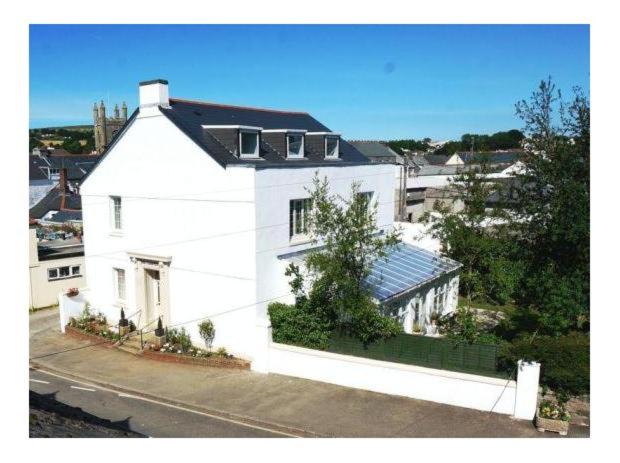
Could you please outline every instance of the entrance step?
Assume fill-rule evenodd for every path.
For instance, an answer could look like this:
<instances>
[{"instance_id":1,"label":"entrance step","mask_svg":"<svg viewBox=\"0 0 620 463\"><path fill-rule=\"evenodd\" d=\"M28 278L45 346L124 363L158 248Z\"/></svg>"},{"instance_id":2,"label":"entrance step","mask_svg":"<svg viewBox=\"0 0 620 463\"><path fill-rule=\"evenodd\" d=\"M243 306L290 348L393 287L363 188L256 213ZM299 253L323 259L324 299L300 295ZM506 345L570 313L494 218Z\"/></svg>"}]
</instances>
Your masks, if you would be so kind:
<instances>
[{"instance_id":1,"label":"entrance step","mask_svg":"<svg viewBox=\"0 0 620 463\"><path fill-rule=\"evenodd\" d=\"M136 337L131 337L123 340L122 344L117 345L117 349L133 354L138 355L142 353L142 348L140 342L140 336Z\"/></svg>"}]
</instances>

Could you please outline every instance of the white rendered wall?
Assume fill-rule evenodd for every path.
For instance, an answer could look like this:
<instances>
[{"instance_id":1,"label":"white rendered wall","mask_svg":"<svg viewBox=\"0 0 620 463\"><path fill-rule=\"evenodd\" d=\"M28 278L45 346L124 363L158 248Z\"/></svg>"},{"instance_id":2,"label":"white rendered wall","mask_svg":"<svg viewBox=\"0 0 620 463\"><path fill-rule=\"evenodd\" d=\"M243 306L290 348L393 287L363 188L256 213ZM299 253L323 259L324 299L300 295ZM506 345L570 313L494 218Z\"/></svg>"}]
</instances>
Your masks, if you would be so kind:
<instances>
[{"instance_id":1,"label":"white rendered wall","mask_svg":"<svg viewBox=\"0 0 620 463\"><path fill-rule=\"evenodd\" d=\"M262 319L267 318L267 305L272 299L285 295L277 300L284 302L292 302L288 282L288 278L283 275L288 263L277 258L280 255L308 248L310 244L293 244L289 238L289 204L291 199L300 199L310 197L306 188L312 188L312 181L316 172L322 178L327 176L331 192L349 197L352 182L361 182L360 192L373 191L373 201L378 202L377 225L390 229L393 225L395 190L394 165L371 164L365 166L276 169L256 170L256 272L257 278L256 301L266 301L257 306L257 318Z\"/></svg>"},{"instance_id":2,"label":"white rendered wall","mask_svg":"<svg viewBox=\"0 0 620 463\"><path fill-rule=\"evenodd\" d=\"M433 187L438 188L448 186L450 183L450 179L455 175L429 175L425 176L415 176L407 178L407 189L416 188L426 188Z\"/></svg>"},{"instance_id":3,"label":"white rendered wall","mask_svg":"<svg viewBox=\"0 0 620 463\"><path fill-rule=\"evenodd\" d=\"M85 257L94 309L104 311L112 321L119 317L119 306L124 305L128 314L142 308L136 306L134 265L129 260L128 252L171 257L170 272L170 325L185 324L195 344L202 344L197 329L198 320L208 316L215 323L216 334L213 347L225 346L230 352L252 360L255 319L255 251L254 170L248 168L224 169L157 111L148 111L148 117L137 117L126 132L81 186L85 238ZM109 195L122 197L122 234L111 231ZM114 298L113 267L126 269L126 299L123 304Z\"/></svg>"},{"instance_id":4,"label":"white rendered wall","mask_svg":"<svg viewBox=\"0 0 620 463\"><path fill-rule=\"evenodd\" d=\"M480 410L511 415L515 412L516 382L482 376L380 361L302 348L280 344L272 343L269 350L268 372L293 376L377 392L402 396Z\"/></svg>"}]
</instances>

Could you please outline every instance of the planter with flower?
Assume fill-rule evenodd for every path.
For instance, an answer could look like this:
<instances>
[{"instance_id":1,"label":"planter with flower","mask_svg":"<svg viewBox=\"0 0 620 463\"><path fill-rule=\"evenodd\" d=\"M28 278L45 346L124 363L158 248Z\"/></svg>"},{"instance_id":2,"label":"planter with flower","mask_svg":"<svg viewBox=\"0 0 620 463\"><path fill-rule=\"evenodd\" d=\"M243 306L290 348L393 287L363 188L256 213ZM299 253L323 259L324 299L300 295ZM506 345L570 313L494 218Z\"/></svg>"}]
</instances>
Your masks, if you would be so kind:
<instances>
[{"instance_id":1,"label":"planter with flower","mask_svg":"<svg viewBox=\"0 0 620 463\"><path fill-rule=\"evenodd\" d=\"M536 427L539 432L552 431L564 436L568 433L571 416L567 411L565 403L561 402L556 402L549 400L542 400L538 408L536 416Z\"/></svg>"},{"instance_id":2,"label":"planter with flower","mask_svg":"<svg viewBox=\"0 0 620 463\"><path fill-rule=\"evenodd\" d=\"M79 317L71 317L66 328L66 332L73 335L84 338L100 337L111 341L115 341L119 339L119 334L111 329L112 328L108 326L106 316L100 312L96 313L96 314L92 312L87 304Z\"/></svg>"},{"instance_id":3,"label":"planter with flower","mask_svg":"<svg viewBox=\"0 0 620 463\"><path fill-rule=\"evenodd\" d=\"M79 295L79 289L77 288L69 288L66 293L66 296L70 297L74 297L78 295Z\"/></svg>"},{"instance_id":4,"label":"planter with flower","mask_svg":"<svg viewBox=\"0 0 620 463\"><path fill-rule=\"evenodd\" d=\"M226 349L222 347L214 352L210 350L198 348L193 346L189 333L183 328L179 329L171 328L165 330L161 329L165 332L163 342L158 346L157 341L148 343L143 353L145 357L157 360L206 366L249 369L250 363L227 353ZM212 332L205 325L201 331L201 335L208 335ZM211 346L208 343L209 336L206 337L207 346Z\"/></svg>"}]
</instances>

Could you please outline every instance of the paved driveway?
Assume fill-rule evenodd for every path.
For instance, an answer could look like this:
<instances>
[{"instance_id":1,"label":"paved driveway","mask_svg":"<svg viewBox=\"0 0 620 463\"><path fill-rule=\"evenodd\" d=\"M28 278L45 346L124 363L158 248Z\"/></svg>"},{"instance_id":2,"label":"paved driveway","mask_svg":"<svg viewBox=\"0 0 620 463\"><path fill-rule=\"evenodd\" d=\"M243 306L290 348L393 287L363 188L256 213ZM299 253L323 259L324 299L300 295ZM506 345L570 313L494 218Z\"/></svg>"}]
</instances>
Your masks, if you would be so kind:
<instances>
[{"instance_id":1,"label":"paved driveway","mask_svg":"<svg viewBox=\"0 0 620 463\"><path fill-rule=\"evenodd\" d=\"M531 423L512 419L507 416L412 399L399 397L273 374L266 375L254 372L171 364L147 360L109 347L97 346L91 347L89 342L63 336L59 331L56 311L34 313L31 317L30 357L32 363L112 387L130 391L171 403L187 406L240 420L258 423L272 429L304 430L320 436L351 437L557 437L556 433L538 433ZM572 434L585 434L581 428Z\"/></svg>"}]
</instances>

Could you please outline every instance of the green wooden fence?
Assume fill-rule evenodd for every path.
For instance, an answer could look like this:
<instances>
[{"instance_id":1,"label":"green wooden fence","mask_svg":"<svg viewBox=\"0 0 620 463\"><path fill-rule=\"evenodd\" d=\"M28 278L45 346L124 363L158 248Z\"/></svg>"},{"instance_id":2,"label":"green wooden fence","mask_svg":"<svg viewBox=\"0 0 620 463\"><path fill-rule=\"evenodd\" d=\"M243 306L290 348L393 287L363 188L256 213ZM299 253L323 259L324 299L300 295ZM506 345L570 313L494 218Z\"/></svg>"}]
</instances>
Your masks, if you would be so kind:
<instances>
[{"instance_id":1,"label":"green wooden fence","mask_svg":"<svg viewBox=\"0 0 620 463\"><path fill-rule=\"evenodd\" d=\"M505 377L505 373L497 371L498 345L478 344L458 343L442 338L436 338L406 334L400 334L386 340L382 340L365 346L358 340L349 336L341 334L335 334L331 337L328 351L343 354L368 358L378 360L422 366L432 368L464 372L488 376Z\"/></svg>"}]
</instances>

